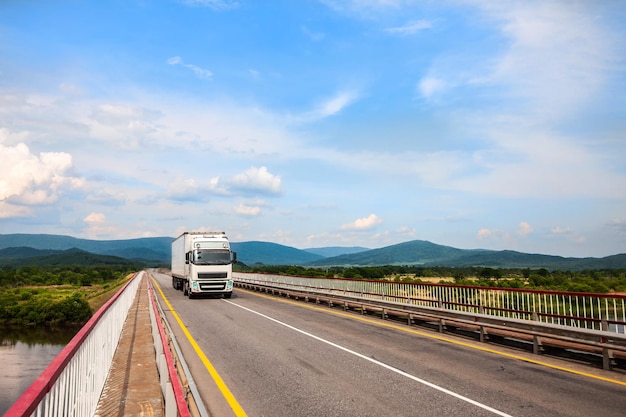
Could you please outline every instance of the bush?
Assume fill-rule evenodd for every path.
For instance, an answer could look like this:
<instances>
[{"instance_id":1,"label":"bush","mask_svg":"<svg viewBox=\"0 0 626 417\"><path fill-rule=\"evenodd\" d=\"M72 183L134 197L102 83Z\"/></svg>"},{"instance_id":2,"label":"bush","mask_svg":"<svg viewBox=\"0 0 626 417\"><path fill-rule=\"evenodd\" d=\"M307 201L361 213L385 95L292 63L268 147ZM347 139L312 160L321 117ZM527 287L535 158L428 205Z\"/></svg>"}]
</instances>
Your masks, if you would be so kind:
<instances>
[{"instance_id":1,"label":"bush","mask_svg":"<svg viewBox=\"0 0 626 417\"><path fill-rule=\"evenodd\" d=\"M78 294L73 294L72 296L57 303L57 307L63 316L63 321L66 322L78 323L87 321L91 317L92 313L91 308L85 298Z\"/></svg>"}]
</instances>

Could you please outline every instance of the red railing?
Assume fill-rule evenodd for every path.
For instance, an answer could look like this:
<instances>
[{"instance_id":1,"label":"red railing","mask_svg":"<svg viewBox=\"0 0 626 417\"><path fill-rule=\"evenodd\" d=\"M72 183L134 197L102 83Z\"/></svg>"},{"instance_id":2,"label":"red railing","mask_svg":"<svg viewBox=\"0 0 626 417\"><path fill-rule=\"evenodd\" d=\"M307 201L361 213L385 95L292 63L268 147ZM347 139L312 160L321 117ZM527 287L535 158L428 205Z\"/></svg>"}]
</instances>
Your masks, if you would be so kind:
<instances>
[{"instance_id":1,"label":"red railing","mask_svg":"<svg viewBox=\"0 0 626 417\"><path fill-rule=\"evenodd\" d=\"M87 339L92 333L103 317L116 302L128 287L136 279L137 275L136 273L132 279L99 309L72 339L41 374L12 406L5 415L5 417L23 417L32 415L41 405L69 364ZM53 408L63 403L64 399L48 399L48 408Z\"/></svg>"}]
</instances>

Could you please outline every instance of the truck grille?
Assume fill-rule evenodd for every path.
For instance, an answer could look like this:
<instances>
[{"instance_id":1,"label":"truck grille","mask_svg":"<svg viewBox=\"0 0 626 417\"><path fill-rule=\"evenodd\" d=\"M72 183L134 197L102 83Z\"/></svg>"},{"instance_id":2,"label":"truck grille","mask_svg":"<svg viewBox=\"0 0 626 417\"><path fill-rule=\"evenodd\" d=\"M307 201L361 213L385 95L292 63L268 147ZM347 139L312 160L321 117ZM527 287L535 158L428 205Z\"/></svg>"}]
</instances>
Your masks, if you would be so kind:
<instances>
[{"instance_id":1,"label":"truck grille","mask_svg":"<svg viewBox=\"0 0 626 417\"><path fill-rule=\"evenodd\" d=\"M220 279L227 278L227 272L219 272L215 273L198 273L198 279Z\"/></svg>"},{"instance_id":2,"label":"truck grille","mask_svg":"<svg viewBox=\"0 0 626 417\"><path fill-rule=\"evenodd\" d=\"M202 283L202 281L199 285L201 290L206 291L213 291L224 290L225 286L225 282L211 283Z\"/></svg>"}]
</instances>

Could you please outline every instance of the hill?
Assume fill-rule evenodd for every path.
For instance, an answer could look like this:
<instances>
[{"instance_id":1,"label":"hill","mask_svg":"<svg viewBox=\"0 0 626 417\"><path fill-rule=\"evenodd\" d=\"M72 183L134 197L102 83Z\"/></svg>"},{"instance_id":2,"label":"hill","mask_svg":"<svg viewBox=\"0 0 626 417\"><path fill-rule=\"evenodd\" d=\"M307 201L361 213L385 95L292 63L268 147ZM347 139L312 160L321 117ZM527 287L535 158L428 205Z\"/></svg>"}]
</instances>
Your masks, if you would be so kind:
<instances>
[{"instance_id":1,"label":"hill","mask_svg":"<svg viewBox=\"0 0 626 417\"><path fill-rule=\"evenodd\" d=\"M252 241L231 243L232 249L237 252L239 261L248 265L262 264L267 265L294 265L314 267L337 266L423 265L424 267L435 266L461 267L472 266L480 266L498 268L539 268L569 270L584 270L617 269L626 268L626 253L600 258L569 258L557 256L525 253L507 250L499 251L479 249L459 249L422 240L415 240L377 249L369 249L357 247L341 247L313 248L304 250L269 242ZM69 236L28 234L0 235L0 265L5 264L7 259L30 259L48 256L65 256L59 252L76 249L97 255L118 257L152 266L156 264L169 266L171 255L171 237L162 237L100 241L74 238Z\"/></svg>"},{"instance_id":2,"label":"hill","mask_svg":"<svg viewBox=\"0 0 626 417\"><path fill-rule=\"evenodd\" d=\"M237 252L238 261L248 265L260 264L269 265L301 265L323 259L322 255L319 255L295 248L274 243L253 241L248 242L232 242L231 247L233 251Z\"/></svg>"},{"instance_id":3,"label":"hill","mask_svg":"<svg viewBox=\"0 0 626 417\"><path fill-rule=\"evenodd\" d=\"M20 259L51 255L62 253L63 251L59 250L47 249L36 249L29 247L10 247L8 248L0 249L0 259Z\"/></svg>"},{"instance_id":4,"label":"hill","mask_svg":"<svg viewBox=\"0 0 626 417\"><path fill-rule=\"evenodd\" d=\"M28 247L33 249L62 251L74 248L97 254L113 256L129 259L141 259L149 261L170 262L171 256L171 244L172 238L165 237L142 238L123 240L94 240L82 239L61 235L37 234L0 234L0 249L23 247Z\"/></svg>"},{"instance_id":5,"label":"hill","mask_svg":"<svg viewBox=\"0 0 626 417\"><path fill-rule=\"evenodd\" d=\"M344 247L332 246L334 247L329 247L311 248L303 249L304 251L325 257L334 257L346 254L352 254L367 251L371 249L363 247Z\"/></svg>"},{"instance_id":6,"label":"hill","mask_svg":"<svg viewBox=\"0 0 626 417\"><path fill-rule=\"evenodd\" d=\"M327 258L310 263L311 266L355 265L362 266L412 264L423 264L445 260L455 259L462 256L463 250L445 246L437 245L427 241L416 240L377 249L369 250L353 254L346 254L335 257Z\"/></svg>"},{"instance_id":7,"label":"hill","mask_svg":"<svg viewBox=\"0 0 626 417\"><path fill-rule=\"evenodd\" d=\"M95 254L74 248L64 251L51 251L39 250L28 248L20 248L19 249L26 250L30 249L32 253L45 253L33 256L24 256L11 258L7 257L0 257L0 266L5 266L9 265L13 267L32 266L57 266L80 265L95 265L102 266L113 265L144 266L143 262L138 262L134 260L113 256ZM11 253L13 251L7 251L3 250L2 254ZM18 251L19 254L27 251ZM53 253L46 253L47 252L55 252Z\"/></svg>"},{"instance_id":8,"label":"hill","mask_svg":"<svg viewBox=\"0 0 626 417\"><path fill-rule=\"evenodd\" d=\"M365 266L388 265L412 265L457 267L480 266L498 268L543 268L555 270L611 269L626 268L626 254L615 255L602 258L567 258L558 256L535 254L530 254L507 250L498 251L479 249L468 250L439 245L426 241L416 240L378 249L323 259L309 263L307 266Z\"/></svg>"}]
</instances>

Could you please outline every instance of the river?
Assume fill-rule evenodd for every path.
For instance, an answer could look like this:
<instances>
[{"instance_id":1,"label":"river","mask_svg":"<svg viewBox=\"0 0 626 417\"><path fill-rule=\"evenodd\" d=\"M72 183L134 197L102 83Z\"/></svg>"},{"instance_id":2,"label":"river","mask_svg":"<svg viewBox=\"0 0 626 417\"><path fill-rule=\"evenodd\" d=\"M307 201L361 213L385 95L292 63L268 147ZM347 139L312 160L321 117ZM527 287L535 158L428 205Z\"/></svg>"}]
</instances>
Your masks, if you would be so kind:
<instances>
[{"instance_id":1,"label":"river","mask_svg":"<svg viewBox=\"0 0 626 417\"><path fill-rule=\"evenodd\" d=\"M68 326L51 328L45 327L10 327L0 326L0 415L4 414L12 405L36 379L78 331L81 326Z\"/></svg>"}]
</instances>

